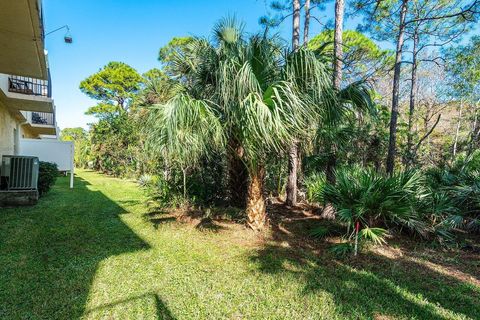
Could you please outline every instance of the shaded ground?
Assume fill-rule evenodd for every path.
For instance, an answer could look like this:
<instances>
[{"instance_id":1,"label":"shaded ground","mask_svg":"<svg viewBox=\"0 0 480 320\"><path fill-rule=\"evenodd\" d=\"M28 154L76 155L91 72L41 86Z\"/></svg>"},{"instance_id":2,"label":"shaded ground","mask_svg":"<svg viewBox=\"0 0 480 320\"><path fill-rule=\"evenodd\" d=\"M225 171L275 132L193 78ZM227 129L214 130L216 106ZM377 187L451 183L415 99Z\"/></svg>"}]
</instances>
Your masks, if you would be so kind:
<instances>
[{"instance_id":1,"label":"shaded ground","mask_svg":"<svg viewBox=\"0 0 480 320\"><path fill-rule=\"evenodd\" d=\"M322 220L307 208L290 210L275 204L270 208L272 228L270 233L260 236L229 220L237 214L232 210L216 210L206 217L200 211L178 221L178 217L161 211L151 212L142 204L146 201L135 184L81 170L74 190L67 189L68 179L60 178L54 189L33 208L1 209L0 218L0 319L292 319L477 319L480 312L480 258L478 253L455 250L445 252L426 248L422 244L406 240L373 250L357 259L338 260L328 252L326 242L309 238L308 230Z\"/></svg>"}]
</instances>

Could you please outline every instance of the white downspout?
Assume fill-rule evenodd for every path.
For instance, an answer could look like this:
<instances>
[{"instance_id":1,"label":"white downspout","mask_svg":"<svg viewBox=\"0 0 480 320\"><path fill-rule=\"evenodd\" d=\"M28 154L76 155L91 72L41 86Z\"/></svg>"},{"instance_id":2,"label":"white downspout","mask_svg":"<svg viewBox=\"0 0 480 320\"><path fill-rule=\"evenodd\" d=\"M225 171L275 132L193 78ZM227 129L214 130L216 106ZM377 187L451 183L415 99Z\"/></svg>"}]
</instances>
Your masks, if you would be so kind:
<instances>
[{"instance_id":1,"label":"white downspout","mask_svg":"<svg viewBox=\"0 0 480 320\"><path fill-rule=\"evenodd\" d=\"M29 120L31 120L31 113L32 112L28 113L27 112L26 121L21 122L17 123L16 128L16 134L14 144L14 155L19 155L20 151L20 145L22 126L29 123Z\"/></svg>"}]
</instances>

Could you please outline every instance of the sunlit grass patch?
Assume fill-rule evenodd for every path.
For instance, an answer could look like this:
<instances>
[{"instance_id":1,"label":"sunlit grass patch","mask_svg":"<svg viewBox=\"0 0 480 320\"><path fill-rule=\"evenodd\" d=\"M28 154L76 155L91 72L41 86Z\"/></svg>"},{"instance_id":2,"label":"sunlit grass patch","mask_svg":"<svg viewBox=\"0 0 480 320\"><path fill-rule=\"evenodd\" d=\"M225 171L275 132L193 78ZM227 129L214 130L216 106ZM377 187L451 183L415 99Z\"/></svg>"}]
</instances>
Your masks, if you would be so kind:
<instances>
[{"instance_id":1,"label":"sunlit grass patch","mask_svg":"<svg viewBox=\"0 0 480 320\"><path fill-rule=\"evenodd\" d=\"M2 210L0 220L0 318L5 319L100 319L415 319L475 319L480 312L480 287L467 277L479 278L470 264L438 251L433 262L431 253L422 255L398 249L373 251L357 260L349 258L338 259L327 252L314 253L287 243L259 239L249 230L238 224L225 224L223 229L213 232L173 220L155 224L144 216L148 212L142 191L133 183L86 171L79 171L74 190L68 190L68 179L60 178L53 190L34 207ZM462 271L462 277L449 275L446 270Z\"/></svg>"}]
</instances>

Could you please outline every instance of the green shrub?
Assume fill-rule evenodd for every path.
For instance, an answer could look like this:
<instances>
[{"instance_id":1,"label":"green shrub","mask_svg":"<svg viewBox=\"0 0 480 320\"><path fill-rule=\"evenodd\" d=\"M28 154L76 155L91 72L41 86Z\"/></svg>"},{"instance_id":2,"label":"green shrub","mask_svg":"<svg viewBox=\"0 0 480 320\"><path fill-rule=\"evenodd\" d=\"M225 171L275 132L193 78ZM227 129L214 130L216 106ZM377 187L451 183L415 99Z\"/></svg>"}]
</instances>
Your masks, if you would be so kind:
<instances>
[{"instance_id":1,"label":"green shrub","mask_svg":"<svg viewBox=\"0 0 480 320\"><path fill-rule=\"evenodd\" d=\"M164 179L164 177L159 175L150 176L148 179L143 179L139 182L142 186L146 188L147 194L151 201L153 201L157 207L164 208L176 207L180 207L185 204L185 200L182 194L181 187L174 179L168 180Z\"/></svg>"},{"instance_id":2,"label":"green shrub","mask_svg":"<svg viewBox=\"0 0 480 320\"><path fill-rule=\"evenodd\" d=\"M139 176L137 183L138 181L139 186L144 188L149 186L150 185L152 180L152 176L147 174L146 174Z\"/></svg>"},{"instance_id":3,"label":"green shrub","mask_svg":"<svg viewBox=\"0 0 480 320\"><path fill-rule=\"evenodd\" d=\"M480 232L480 164L479 158L480 153L476 152L467 158L460 158L451 165L443 168L434 168L427 170L426 174L429 187L439 200L434 198L439 204L431 215L436 221L435 229L436 234L452 236L448 232L453 229L462 229L473 232Z\"/></svg>"},{"instance_id":4,"label":"green shrub","mask_svg":"<svg viewBox=\"0 0 480 320\"><path fill-rule=\"evenodd\" d=\"M38 186L39 195L42 196L47 193L54 184L59 173L57 164L53 163L40 161L39 165L39 169Z\"/></svg>"},{"instance_id":5,"label":"green shrub","mask_svg":"<svg viewBox=\"0 0 480 320\"><path fill-rule=\"evenodd\" d=\"M330 230L326 226L318 225L320 226L316 226L311 229L310 228L309 235L310 237L318 239L322 239L326 237L326 236L330 234Z\"/></svg>"},{"instance_id":6,"label":"green shrub","mask_svg":"<svg viewBox=\"0 0 480 320\"><path fill-rule=\"evenodd\" d=\"M331 246L329 250L330 252L339 257L344 257L354 252L354 246L352 243L348 242L341 242L343 243L338 243Z\"/></svg>"},{"instance_id":7,"label":"green shrub","mask_svg":"<svg viewBox=\"0 0 480 320\"><path fill-rule=\"evenodd\" d=\"M418 232L425 232L425 225L421 220L416 209L423 198L429 195L424 185L423 176L417 171L409 171L397 173L391 176L384 175L373 170L357 167L338 169L336 176L336 185L326 184L324 188L320 199L333 205L336 211L336 216L339 220L347 225L347 232L346 237L349 241L355 238L355 227L358 222L360 227L359 234L360 240L382 243L387 233L382 227L386 228L396 226L402 228L406 227Z\"/></svg>"},{"instance_id":8,"label":"green shrub","mask_svg":"<svg viewBox=\"0 0 480 320\"><path fill-rule=\"evenodd\" d=\"M304 182L307 192L306 197L308 201L313 202L323 203L323 191L327 182L326 178L324 173L313 173L313 174L305 178Z\"/></svg>"},{"instance_id":9,"label":"green shrub","mask_svg":"<svg viewBox=\"0 0 480 320\"><path fill-rule=\"evenodd\" d=\"M168 174L154 175L143 174L137 181L140 186L145 188L151 201L156 202L158 207L180 207L187 204L205 207L205 206L220 205L224 204L226 194L225 163L221 161L214 161L214 159L201 159L197 168L193 168L187 172L186 187L186 199L184 199L183 190L183 175L182 171L174 167L169 168Z\"/></svg>"}]
</instances>

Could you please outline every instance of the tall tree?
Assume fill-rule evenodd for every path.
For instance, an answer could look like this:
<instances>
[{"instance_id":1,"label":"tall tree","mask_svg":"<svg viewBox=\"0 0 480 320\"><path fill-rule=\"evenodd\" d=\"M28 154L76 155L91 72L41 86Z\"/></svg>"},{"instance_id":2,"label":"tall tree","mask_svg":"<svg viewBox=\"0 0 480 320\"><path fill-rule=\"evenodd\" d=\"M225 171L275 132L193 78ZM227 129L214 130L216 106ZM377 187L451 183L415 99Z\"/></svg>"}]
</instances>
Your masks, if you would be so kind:
<instances>
[{"instance_id":1,"label":"tall tree","mask_svg":"<svg viewBox=\"0 0 480 320\"><path fill-rule=\"evenodd\" d=\"M291 206L295 206L297 202L297 179L299 158L298 141L293 141L293 142L288 154L288 176L286 190L286 203ZM297 51L300 45L300 0L292 0L292 7L293 11L292 18L292 50L293 52Z\"/></svg>"},{"instance_id":2,"label":"tall tree","mask_svg":"<svg viewBox=\"0 0 480 320\"><path fill-rule=\"evenodd\" d=\"M392 68L394 59L393 51L381 49L374 41L361 32L352 30L347 30L343 32L342 39L343 43L342 76L345 83L349 83L375 80L386 75L388 71ZM334 49L333 51L334 30L327 29L313 37L308 43L308 48L333 61Z\"/></svg>"},{"instance_id":3,"label":"tall tree","mask_svg":"<svg viewBox=\"0 0 480 320\"><path fill-rule=\"evenodd\" d=\"M396 44L396 50L394 72L393 81L391 110L390 129L389 135L390 134L388 151L386 165L386 170L388 174L392 174L394 169L396 153L396 143L397 127L399 108L399 94L400 86L401 68L403 49L404 44L405 22L408 6L408 0L402 0L400 11L398 26L398 32Z\"/></svg>"},{"instance_id":4,"label":"tall tree","mask_svg":"<svg viewBox=\"0 0 480 320\"><path fill-rule=\"evenodd\" d=\"M309 35L310 23L312 17L311 13L313 8L324 9L323 4L327 1L323 0L306 0L303 2L299 0L285 0L281 1L271 1L271 7L277 14L274 16L265 16L260 19L260 24L264 26L265 30L264 34L268 33L269 28L273 28L277 27L284 21L291 16L292 18L292 51L296 51L300 46L300 37L301 31L300 24L300 20L302 5L304 8L303 43L305 46L307 44ZM292 145L288 153L288 173L286 189L286 204L291 206L296 205L297 199L298 177L302 170L300 149L297 140Z\"/></svg>"},{"instance_id":5,"label":"tall tree","mask_svg":"<svg viewBox=\"0 0 480 320\"><path fill-rule=\"evenodd\" d=\"M90 134L90 139L92 146L92 159L95 168L104 172L118 176L126 174L131 168L134 162L130 148L137 146L138 140L133 124L130 120L130 108L135 97L141 87L142 77L130 66L121 62L110 62L101 70L82 81L80 85L80 90L93 99L99 100L98 104L88 109L86 114L95 116L99 121L91 125Z\"/></svg>"},{"instance_id":6,"label":"tall tree","mask_svg":"<svg viewBox=\"0 0 480 320\"><path fill-rule=\"evenodd\" d=\"M334 36L333 47L334 45L333 66L333 86L334 90L339 91L341 90L342 76L343 52L343 33L344 7L344 0L335 0L335 15ZM337 152L336 148L331 148L330 152L328 156L326 170L326 177L329 182L334 183L335 181L335 169L337 161Z\"/></svg>"},{"instance_id":7,"label":"tall tree","mask_svg":"<svg viewBox=\"0 0 480 320\"><path fill-rule=\"evenodd\" d=\"M344 0L335 0L335 16L334 39L334 54L333 77L333 85L336 90L340 90L342 78L342 71L343 49L343 33L344 7Z\"/></svg>"},{"instance_id":8,"label":"tall tree","mask_svg":"<svg viewBox=\"0 0 480 320\"><path fill-rule=\"evenodd\" d=\"M182 38L174 38L165 46L160 49L159 56L159 60L163 63L168 75L191 90L199 90L199 92L195 92L194 96L201 96L204 91L215 85L215 82L213 78L208 81L206 89L198 86L199 76L192 68L198 63L197 58L199 42L194 37L184 37ZM230 133L226 138L228 147L226 150L227 159L228 181L228 189L227 194L231 205L243 209L246 205L248 181L248 171L243 158L244 154L244 150L236 136ZM233 36L235 34L235 29L229 29ZM208 70L200 69L205 72L205 76L209 75ZM227 32L226 28L223 32Z\"/></svg>"},{"instance_id":9,"label":"tall tree","mask_svg":"<svg viewBox=\"0 0 480 320\"><path fill-rule=\"evenodd\" d=\"M196 149L203 152L212 146L213 141L219 141L212 136L220 131L223 138L223 149L231 148L228 143L229 137L234 137L242 151L241 160L245 163L249 178L246 210L247 224L255 229L261 229L267 222L266 207L263 189L265 170L265 158L272 152L285 152L295 138L303 135L314 112L313 105L306 103L298 92L298 76L307 74L313 78L326 77L325 69L310 51L308 55L304 49L293 53L286 57L281 57L282 49L276 45L277 40L255 36L246 41L241 28L234 20L225 19L214 28L214 43L197 38L192 44L192 55L189 61L183 61L192 65L185 77L189 80L184 83L185 89L164 105L158 106L148 127L151 133L151 142L159 146L166 145L166 152L172 152L182 159L182 150L188 151L183 140L193 136L187 141L195 145L199 140L203 146ZM220 128L211 132L208 125L201 129L197 127L202 124L212 122L211 128ZM205 134L197 135L197 130L204 130ZM315 92L323 92L324 88L320 86ZM312 82L323 83L320 79Z\"/></svg>"},{"instance_id":10,"label":"tall tree","mask_svg":"<svg viewBox=\"0 0 480 320\"><path fill-rule=\"evenodd\" d=\"M305 45L308 43L309 39L310 22L311 18L311 1L309 0L305 0L304 9L304 21L303 44Z\"/></svg>"},{"instance_id":11,"label":"tall tree","mask_svg":"<svg viewBox=\"0 0 480 320\"><path fill-rule=\"evenodd\" d=\"M392 174L395 166L395 161L397 150L396 142L399 107L399 97L402 61L406 29L411 25L420 21L431 21L458 17L463 19L474 16L479 12L480 0L474 0L469 2L462 0L455 1L455 6L452 6L452 11L443 13L437 16L437 12L426 10L426 14L420 18L410 18L409 14L411 9L416 3L414 0L402 0L398 6L398 2L370 0L355 0L355 6L358 11L365 13L365 23L364 28L372 32L375 36L381 40L391 40L395 33L396 54L392 90L390 132L389 145L386 163L386 169L389 174Z\"/></svg>"},{"instance_id":12,"label":"tall tree","mask_svg":"<svg viewBox=\"0 0 480 320\"><path fill-rule=\"evenodd\" d=\"M453 148L453 155L456 156L460 126L462 120L462 113L464 113L465 105L473 106L473 119L469 136L468 149L468 153L471 153L480 142L480 129L478 125L478 106L480 103L480 36L474 36L468 44L452 48L445 51L446 66L448 81L450 85L450 93L459 103L459 113Z\"/></svg>"},{"instance_id":13,"label":"tall tree","mask_svg":"<svg viewBox=\"0 0 480 320\"><path fill-rule=\"evenodd\" d=\"M414 0L408 13L405 33L412 44L411 49L412 58L410 62L411 66L410 73L410 85L408 123L407 139L406 162L407 166L411 164L415 159L415 153L413 125L415 117L416 101L417 103L418 79L417 73L420 64L426 63L431 64L433 63L438 65L443 64L443 60L439 55L425 54L426 50L445 46L459 39L463 35L467 33L476 19L476 15L475 11L469 11L468 7L464 9L465 15L459 15L456 11L463 1ZM427 130L430 132L434 130Z\"/></svg>"},{"instance_id":14,"label":"tall tree","mask_svg":"<svg viewBox=\"0 0 480 320\"><path fill-rule=\"evenodd\" d=\"M102 69L84 80L80 84L80 90L93 99L99 100L104 104L108 104L114 106L121 111L127 111L134 96L139 91L142 79L135 69L124 63L120 62L110 62Z\"/></svg>"}]
</instances>

